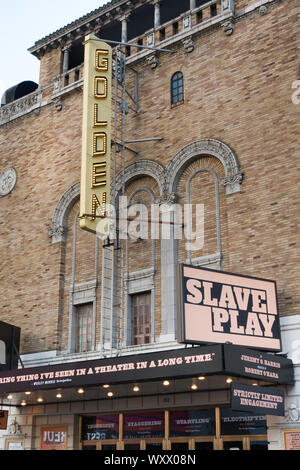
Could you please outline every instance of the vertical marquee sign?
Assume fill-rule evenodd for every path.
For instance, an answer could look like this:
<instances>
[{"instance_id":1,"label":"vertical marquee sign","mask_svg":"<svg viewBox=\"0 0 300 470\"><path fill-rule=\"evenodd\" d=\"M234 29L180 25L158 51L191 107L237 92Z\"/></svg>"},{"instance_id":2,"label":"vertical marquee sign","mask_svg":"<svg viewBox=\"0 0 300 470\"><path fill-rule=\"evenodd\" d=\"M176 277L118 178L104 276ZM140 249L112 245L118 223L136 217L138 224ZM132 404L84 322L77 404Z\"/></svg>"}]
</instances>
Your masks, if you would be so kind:
<instances>
[{"instance_id":1,"label":"vertical marquee sign","mask_svg":"<svg viewBox=\"0 0 300 470\"><path fill-rule=\"evenodd\" d=\"M98 221L96 216L106 217L106 206L110 201L110 168L111 146L111 110L112 88L112 48L92 35L88 35L85 39L85 55L84 76L83 109L82 148L81 185L80 210L80 227L85 230L95 234Z\"/></svg>"}]
</instances>

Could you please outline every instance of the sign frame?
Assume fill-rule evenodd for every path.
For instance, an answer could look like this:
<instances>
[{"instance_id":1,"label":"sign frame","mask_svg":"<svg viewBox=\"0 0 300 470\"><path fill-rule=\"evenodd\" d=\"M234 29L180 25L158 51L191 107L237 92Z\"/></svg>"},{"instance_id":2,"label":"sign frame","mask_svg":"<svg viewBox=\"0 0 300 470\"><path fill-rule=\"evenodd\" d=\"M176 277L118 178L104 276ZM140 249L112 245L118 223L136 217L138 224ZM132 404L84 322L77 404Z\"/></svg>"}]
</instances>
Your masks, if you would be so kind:
<instances>
[{"instance_id":1,"label":"sign frame","mask_svg":"<svg viewBox=\"0 0 300 470\"><path fill-rule=\"evenodd\" d=\"M55 425L49 425L41 426L40 431L40 449L43 450L49 451L50 450L67 450L68 446L68 425L66 424L59 424ZM45 431L56 432L54 431L60 432L64 432L65 434L65 439L64 443L60 444L61 443L54 444L53 447L57 447L57 449L53 448L51 447L53 446L48 446L48 448L46 444L43 444L43 434Z\"/></svg>"},{"instance_id":2,"label":"sign frame","mask_svg":"<svg viewBox=\"0 0 300 470\"><path fill-rule=\"evenodd\" d=\"M185 344L201 345L216 344L224 344L229 343L258 350L277 352L282 351L282 344L279 320L279 313L276 281L224 271L215 270L207 268L179 263L177 267L177 310L178 342ZM259 286L268 285L271 297L274 296L271 302L275 312L266 316L274 315L274 328L276 335L272 338L244 334L232 333L225 333L213 331L212 311L213 307L209 306L200 305L186 303L187 290L184 284L184 278L200 280L201 278L207 284L211 283L219 284L223 286L242 287L259 292L265 289L257 289L253 286ZM204 320L198 321L197 329L190 321L191 326L187 327L187 312L186 305L191 307L188 308L188 314L190 318L195 318L197 312L202 312ZM190 336L189 331L195 332L196 330L201 331L202 337ZM195 277L191 276L184 276L187 270L195 271ZM221 283L216 280L221 278L227 279L227 282ZM229 312L236 312L240 313L239 310L230 310L228 307ZM240 280L240 285L232 282L236 280ZM266 303L269 298L266 293ZM247 287L246 279L250 283ZM196 274L197 270L199 273L197 278ZM237 315L234 321L237 322ZM218 308L217 310L226 310Z\"/></svg>"},{"instance_id":3,"label":"sign frame","mask_svg":"<svg viewBox=\"0 0 300 470\"><path fill-rule=\"evenodd\" d=\"M283 450L300 450L300 428L298 429L287 429L282 431L282 438L283 446ZM299 449L288 448L286 439L286 435L288 435L289 434L298 434L299 436Z\"/></svg>"},{"instance_id":4,"label":"sign frame","mask_svg":"<svg viewBox=\"0 0 300 470\"><path fill-rule=\"evenodd\" d=\"M7 451L13 451L20 450L24 451L25 449L25 440L23 439L7 439L6 442L5 447ZM20 447L16 449L15 446Z\"/></svg>"}]
</instances>

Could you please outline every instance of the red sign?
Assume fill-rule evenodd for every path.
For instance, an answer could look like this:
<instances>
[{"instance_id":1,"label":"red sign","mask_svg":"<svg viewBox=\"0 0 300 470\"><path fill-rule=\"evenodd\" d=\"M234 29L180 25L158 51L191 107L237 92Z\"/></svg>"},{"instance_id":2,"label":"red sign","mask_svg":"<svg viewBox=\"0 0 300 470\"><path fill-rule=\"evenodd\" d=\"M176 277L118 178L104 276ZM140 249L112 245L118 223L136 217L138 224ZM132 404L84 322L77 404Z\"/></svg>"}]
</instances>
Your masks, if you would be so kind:
<instances>
[{"instance_id":1,"label":"red sign","mask_svg":"<svg viewBox=\"0 0 300 470\"><path fill-rule=\"evenodd\" d=\"M9 411L0 411L0 430L6 430L7 428L8 412Z\"/></svg>"},{"instance_id":2,"label":"red sign","mask_svg":"<svg viewBox=\"0 0 300 470\"><path fill-rule=\"evenodd\" d=\"M68 429L66 424L61 426L49 426L41 428L41 450L67 450L67 433Z\"/></svg>"},{"instance_id":3,"label":"red sign","mask_svg":"<svg viewBox=\"0 0 300 470\"><path fill-rule=\"evenodd\" d=\"M297 430L291 430L283 431L284 450L300 450L300 431L299 429Z\"/></svg>"}]
</instances>

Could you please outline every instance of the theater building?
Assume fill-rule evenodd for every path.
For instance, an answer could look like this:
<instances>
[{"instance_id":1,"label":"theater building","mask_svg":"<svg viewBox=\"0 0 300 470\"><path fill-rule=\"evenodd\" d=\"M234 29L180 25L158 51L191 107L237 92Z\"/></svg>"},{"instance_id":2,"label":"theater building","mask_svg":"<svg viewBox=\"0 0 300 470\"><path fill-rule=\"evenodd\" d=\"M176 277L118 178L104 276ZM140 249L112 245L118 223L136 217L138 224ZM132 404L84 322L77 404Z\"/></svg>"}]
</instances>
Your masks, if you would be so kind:
<instances>
[{"instance_id":1,"label":"theater building","mask_svg":"<svg viewBox=\"0 0 300 470\"><path fill-rule=\"evenodd\" d=\"M114 0L36 42L28 51L40 60L40 83L23 82L4 92L0 110L0 228L1 272L0 321L16 327L20 337L18 368L9 359L6 340L0 334L0 449L167 450L263 450L300 449L300 337L299 154L298 145L300 105L298 47L300 3L296 0ZM110 236L99 211L108 197L115 210ZM90 134L92 148L91 169L86 180L85 145ZM96 62L89 67L89 47L96 47ZM203 321L206 314L212 317L210 326ZM92 102L86 91L92 82ZM82 206L90 201L90 211Z\"/></svg>"}]
</instances>

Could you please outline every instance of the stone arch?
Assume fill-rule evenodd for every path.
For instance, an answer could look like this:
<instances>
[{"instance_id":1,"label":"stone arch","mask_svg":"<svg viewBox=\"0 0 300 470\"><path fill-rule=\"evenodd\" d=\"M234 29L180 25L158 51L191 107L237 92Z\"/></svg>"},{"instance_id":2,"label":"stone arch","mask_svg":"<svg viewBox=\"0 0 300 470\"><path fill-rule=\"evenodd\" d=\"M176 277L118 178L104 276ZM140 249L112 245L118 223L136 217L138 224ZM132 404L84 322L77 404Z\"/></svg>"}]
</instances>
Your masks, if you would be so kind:
<instances>
[{"instance_id":1,"label":"stone arch","mask_svg":"<svg viewBox=\"0 0 300 470\"><path fill-rule=\"evenodd\" d=\"M139 160L125 168L123 176L119 173L116 180L116 193L117 195L121 192L123 181L126 187L130 182L143 176L149 176L153 178L157 183L161 194L163 194L165 190L165 170L162 164L149 160Z\"/></svg>"},{"instance_id":2,"label":"stone arch","mask_svg":"<svg viewBox=\"0 0 300 470\"><path fill-rule=\"evenodd\" d=\"M80 181L71 186L63 195L59 201L56 207L53 215L52 222L51 226L49 230L49 236L52 240L52 244L60 243L66 241L67 228L67 221L70 211L73 206L80 198Z\"/></svg>"},{"instance_id":3,"label":"stone arch","mask_svg":"<svg viewBox=\"0 0 300 470\"><path fill-rule=\"evenodd\" d=\"M228 195L240 192L240 186L243 179L243 175L240 170L238 159L232 149L227 144L215 139L202 139L188 145L182 149L175 155L166 168L166 175L169 194L176 193L177 184L180 177L185 168L194 160L202 156L213 156L222 162L225 172L225 177L220 181L226 188L226 194Z\"/></svg>"}]
</instances>

